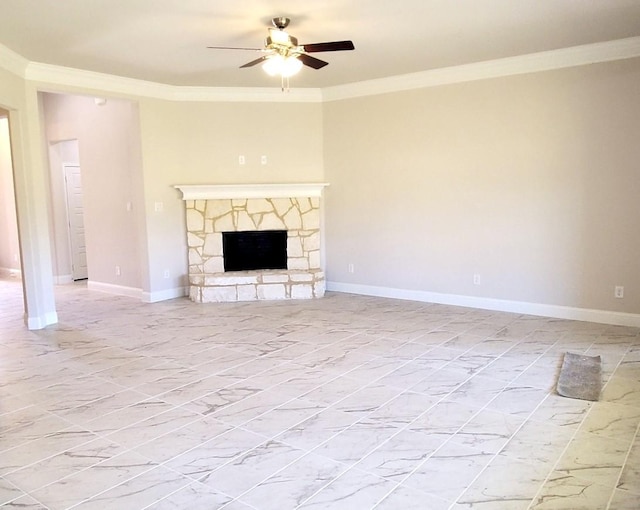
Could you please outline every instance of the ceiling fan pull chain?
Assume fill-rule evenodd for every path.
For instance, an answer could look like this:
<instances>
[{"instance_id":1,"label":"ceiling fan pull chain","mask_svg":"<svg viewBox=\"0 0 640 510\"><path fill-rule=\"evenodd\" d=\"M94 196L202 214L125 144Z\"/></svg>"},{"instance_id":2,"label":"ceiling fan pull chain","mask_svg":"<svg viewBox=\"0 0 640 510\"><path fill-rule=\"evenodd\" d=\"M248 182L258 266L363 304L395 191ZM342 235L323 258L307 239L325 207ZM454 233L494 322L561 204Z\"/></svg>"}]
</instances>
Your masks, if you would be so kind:
<instances>
[{"instance_id":1,"label":"ceiling fan pull chain","mask_svg":"<svg viewBox=\"0 0 640 510\"><path fill-rule=\"evenodd\" d=\"M290 92L290 85L289 78L287 75L285 78L284 74L282 77L281 75L281 90L283 93L286 92Z\"/></svg>"}]
</instances>

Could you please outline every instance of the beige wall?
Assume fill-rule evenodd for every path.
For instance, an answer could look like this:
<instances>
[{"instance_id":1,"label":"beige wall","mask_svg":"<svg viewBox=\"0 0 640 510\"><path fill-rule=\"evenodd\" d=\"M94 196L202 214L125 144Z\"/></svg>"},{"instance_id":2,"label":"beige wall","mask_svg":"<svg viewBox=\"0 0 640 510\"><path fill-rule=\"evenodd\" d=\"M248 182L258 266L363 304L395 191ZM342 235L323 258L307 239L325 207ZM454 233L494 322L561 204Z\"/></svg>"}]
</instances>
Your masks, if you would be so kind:
<instances>
[{"instance_id":1,"label":"beige wall","mask_svg":"<svg viewBox=\"0 0 640 510\"><path fill-rule=\"evenodd\" d=\"M20 270L20 262L16 211L14 190L8 117L8 112L0 109L0 274L9 273Z\"/></svg>"},{"instance_id":2,"label":"beige wall","mask_svg":"<svg viewBox=\"0 0 640 510\"><path fill-rule=\"evenodd\" d=\"M325 179L332 184L326 193L327 277L332 282L626 312L640 313L640 121L640 59L622 61L332 102L324 105ZM614 285L625 285L625 299L613 299ZM481 286L473 286L473 274L481 275ZM348 273L348 264L354 264L355 273Z\"/></svg>"},{"instance_id":3,"label":"beige wall","mask_svg":"<svg viewBox=\"0 0 640 510\"><path fill-rule=\"evenodd\" d=\"M140 101L140 116L145 199L146 203L150 293L161 293L169 289L187 285L186 232L183 203L180 192L172 186L183 184L263 183L276 182L317 182L323 179L322 142L322 108L320 104L244 103L206 103L178 102L144 99ZM245 155L246 164L241 166L237 163L240 155ZM163 203L163 210L157 213L154 206L158 202ZM262 166L259 159L266 154L268 163ZM165 269L169 271L170 279L163 279Z\"/></svg>"}]
</instances>

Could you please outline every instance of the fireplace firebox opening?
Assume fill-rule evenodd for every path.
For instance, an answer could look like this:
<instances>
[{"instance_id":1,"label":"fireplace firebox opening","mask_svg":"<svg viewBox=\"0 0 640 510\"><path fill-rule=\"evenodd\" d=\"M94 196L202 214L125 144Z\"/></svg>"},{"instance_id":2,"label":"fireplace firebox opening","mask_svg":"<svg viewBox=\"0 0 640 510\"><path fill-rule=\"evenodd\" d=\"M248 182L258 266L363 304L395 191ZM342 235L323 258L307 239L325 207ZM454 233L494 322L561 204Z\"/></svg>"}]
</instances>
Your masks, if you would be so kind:
<instances>
[{"instance_id":1,"label":"fireplace firebox opening","mask_svg":"<svg viewBox=\"0 0 640 510\"><path fill-rule=\"evenodd\" d=\"M287 230L266 230L264 231L239 231L222 233L224 272L234 271L280 269L287 269Z\"/></svg>"}]
</instances>

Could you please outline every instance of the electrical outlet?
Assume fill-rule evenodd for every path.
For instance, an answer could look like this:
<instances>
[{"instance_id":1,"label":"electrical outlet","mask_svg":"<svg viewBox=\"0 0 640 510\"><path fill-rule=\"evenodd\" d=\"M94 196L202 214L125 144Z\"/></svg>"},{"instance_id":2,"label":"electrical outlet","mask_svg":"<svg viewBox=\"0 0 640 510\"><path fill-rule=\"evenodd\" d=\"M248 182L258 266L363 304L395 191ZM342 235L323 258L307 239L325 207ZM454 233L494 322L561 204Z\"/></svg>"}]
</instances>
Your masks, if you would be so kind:
<instances>
[{"instance_id":1,"label":"electrical outlet","mask_svg":"<svg viewBox=\"0 0 640 510\"><path fill-rule=\"evenodd\" d=\"M261 158L261 164L263 165L267 165L268 159L266 155L262 155Z\"/></svg>"},{"instance_id":2,"label":"electrical outlet","mask_svg":"<svg viewBox=\"0 0 640 510\"><path fill-rule=\"evenodd\" d=\"M353 263L349 263L348 266L348 272L350 273L354 273L355 271L354 265Z\"/></svg>"},{"instance_id":3,"label":"electrical outlet","mask_svg":"<svg viewBox=\"0 0 640 510\"><path fill-rule=\"evenodd\" d=\"M169 269L165 269L163 275L165 279L171 278L170 277L170 273Z\"/></svg>"},{"instance_id":4,"label":"electrical outlet","mask_svg":"<svg viewBox=\"0 0 640 510\"><path fill-rule=\"evenodd\" d=\"M163 210L163 202L155 202L154 206L155 212L162 212Z\"/></svg>"},{"instance_id":5,"label":"electrical outlet","mask_svg":"<svg viewBox=\"0 0 640 510\"><path fill-rule=\"evenodd\" d=\"M246 160L244 155L239 155L238 160L239 165L244 165L246 164Z\"/></svg>"},{"instance_id":6,"label":"electrical outlet","mask_svg":"<svg viewBox=\"0 0 640 510\"><path fill-rule=\"evenodd\" d=\"M481 275L479 274L474 274L473 277L473 284L476 285L481 285Z\"/></svg>"},{"instance_id":7,"label":"electrical outlet","mask_svg":"<svg viewBox=\"0 0 640 510\"><path fill-rule=\"evenodd\" d=\"M624 287L622 286L615 286L614 291L614 296L615 298L620 299L624 298Z\"/></svg>"}]
</instances>

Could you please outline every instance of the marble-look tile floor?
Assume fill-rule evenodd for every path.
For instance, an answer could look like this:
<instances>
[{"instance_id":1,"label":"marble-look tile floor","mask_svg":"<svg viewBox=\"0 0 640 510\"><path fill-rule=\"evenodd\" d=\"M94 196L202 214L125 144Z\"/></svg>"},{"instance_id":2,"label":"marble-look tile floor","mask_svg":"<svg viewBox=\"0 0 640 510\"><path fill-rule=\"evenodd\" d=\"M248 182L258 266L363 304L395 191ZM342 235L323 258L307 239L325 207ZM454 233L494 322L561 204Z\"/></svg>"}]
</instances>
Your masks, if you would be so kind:
<instances>
[{"instance_id":1,"label":"marble-look tile floor","mask_svg":"<svg viewBox=\"0 0 640 510\"><path fill-rule=\"evenodd\" d=\"M89 291L80 284L56 288L60 323L40 331L27 331L23 324L20 285L2 280L0 296L0 506L9 509L106 509L347 510L478 509L484 510L605 509L628 510L640 508L640 329L412 302L330 293L322 300L311 301L201 305L182 299L153 304ZM600 402L594 403L563 398L553 393L558 369L565 351L603 356L605 384Z\"/></svg>"}]
</instances>

